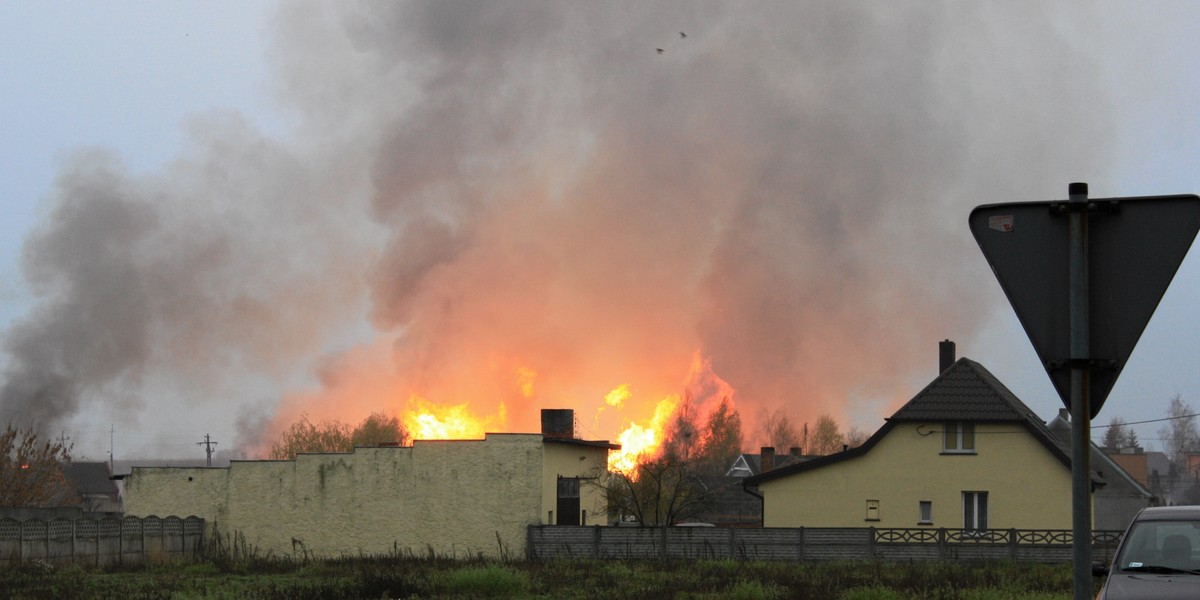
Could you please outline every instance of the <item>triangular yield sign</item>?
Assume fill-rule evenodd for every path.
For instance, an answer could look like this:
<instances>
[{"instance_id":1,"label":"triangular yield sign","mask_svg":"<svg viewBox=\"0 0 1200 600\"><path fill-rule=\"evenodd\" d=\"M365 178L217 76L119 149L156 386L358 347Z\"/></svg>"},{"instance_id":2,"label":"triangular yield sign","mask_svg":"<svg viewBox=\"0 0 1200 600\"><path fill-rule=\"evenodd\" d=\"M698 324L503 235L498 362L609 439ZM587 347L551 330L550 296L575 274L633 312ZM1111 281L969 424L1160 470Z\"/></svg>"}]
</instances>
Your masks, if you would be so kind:
<instances>
[{"instance_id":1,"label":"triangular yield sign","mask_svg":"<svg viewBox=\"0 0 1200 600\"><path fill-rule=\"evenodd\" d=\"M1200 229L1200 195L1167 196L1087 200L1090 324L1090 416L1097 415L1161 298ZM1063 201L982 205L969 214L970 228L1066 406L1070 406L1070 360L1070 336L1069 291L1069 202Z\"/></svg>"}]
</instances>

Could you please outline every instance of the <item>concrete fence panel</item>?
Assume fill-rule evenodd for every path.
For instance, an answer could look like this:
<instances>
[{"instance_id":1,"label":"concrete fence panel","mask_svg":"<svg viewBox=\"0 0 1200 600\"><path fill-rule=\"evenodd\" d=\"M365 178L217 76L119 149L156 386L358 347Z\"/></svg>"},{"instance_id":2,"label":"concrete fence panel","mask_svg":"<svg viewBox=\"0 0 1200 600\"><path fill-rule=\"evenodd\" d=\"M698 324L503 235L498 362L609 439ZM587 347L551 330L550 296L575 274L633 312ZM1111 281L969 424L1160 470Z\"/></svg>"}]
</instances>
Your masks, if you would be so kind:
<instances>
[{"instance_id":1,"label":"concrete fence panel","mask_svg":"<svg viewBox=\"0 0 1200 600\"><path fill-rule=\"evenodd\" d=\"M203 520L196 517L181 519L177 517L118 517L106 516L98 519L88 518L67 519L63 518L17 520L0 518L0 563L15 564L36 560L77 563L102 567L117 565L139 564L149 561L184 560L201 556L203 546Z\"/></svg>"},{"instance_id":2,"label":"concrete fence panel","mask_svg":"<svg viewBox=\"0 0 1200 600\"><path fill-rule=\"evenodd\" d=\"M853 560L916 561L940 560L970 562L1010 560L1043 563L1069 562L1072 558L1070 530L999 530L979 531L947 529L803 528L774 528L614 527L530 526L528 533L528 556L534 560L559 557L639 559L713 559L819 561ZM1092 535L1093 555L1097 561L1110 560L1122 532L1098 531Z\"/></svg>"}]
</instances>

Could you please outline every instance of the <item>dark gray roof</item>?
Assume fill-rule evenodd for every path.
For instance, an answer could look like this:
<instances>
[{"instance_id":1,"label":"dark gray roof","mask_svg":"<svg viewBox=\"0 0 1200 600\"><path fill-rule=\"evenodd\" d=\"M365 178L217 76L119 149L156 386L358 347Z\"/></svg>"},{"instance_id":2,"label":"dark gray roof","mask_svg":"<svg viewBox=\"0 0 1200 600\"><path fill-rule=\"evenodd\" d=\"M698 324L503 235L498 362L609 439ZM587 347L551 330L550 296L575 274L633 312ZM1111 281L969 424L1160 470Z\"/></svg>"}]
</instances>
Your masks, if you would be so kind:
<instances>
[{"instance_id":1,"label":"dark gray roof","mask_svg":"<svg viewBox=\"0 0 1200 600\"><path fill-rule=\"evenodd\" d=\"M774 468L780 468L792 464L806 460L810 460L814 457L800 455L796 454L787 453L785 454L775 454ZM742 453L738 456L745 461L751 472L751 475L758 475L761 471L761 454ZM726 470L727 475L737 464L739 459L735 459L734 463Z\"/></svg>"},{"instance_id":2,"label":"dark gray roof","mask_svg":"<svg viewBox=\"0 0 1200 600\"><path fill-rule=\"evenodd\" d=\"M978 363L962 357L889 418L894 421L922 421L1024 422L1031 421L1041 425L1040 419L988 370Z\"/></svg>"},{"instance_id":3,"label":"dark gray roof","mask_svg":"<svg viewBox=\"0 0 1200 600\"><path fill-rule=\"evenodd\" d=\"M104 462L65 462L63 466L64 474L75 491L80 494L100 494L115 497L119 494L116 485L111 479L108 465Z\"/></svg>"},{"instance_id":4,"label":"dark gray roof","mask_svg":"<svg viewBox=\"0 0 1200 600\"><path fill-rule=\"evenodd\" d=\"M899 422L912 422L966 421L973 422L1011 422L1021 425L1054 456L1069 469L1071 455L1063 449L1041 420L988 370L978 363L966 358L960 358L890 417L881 428L860 446L830 455L776 469L772 471L746 478L742 484L747 487L794 473L816 469L866 454Z\"/></svg>"}]
</instances>

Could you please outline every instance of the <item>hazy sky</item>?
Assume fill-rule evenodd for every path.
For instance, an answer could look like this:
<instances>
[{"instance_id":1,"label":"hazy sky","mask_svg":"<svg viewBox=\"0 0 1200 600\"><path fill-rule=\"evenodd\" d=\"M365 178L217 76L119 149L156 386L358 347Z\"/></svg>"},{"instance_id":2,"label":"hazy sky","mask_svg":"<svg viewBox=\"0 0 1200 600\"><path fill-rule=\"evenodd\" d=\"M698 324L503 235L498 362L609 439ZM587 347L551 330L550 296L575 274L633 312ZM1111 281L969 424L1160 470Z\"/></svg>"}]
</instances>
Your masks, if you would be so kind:
<instances>
[{"instance_id":1,"label":"hazy sky","mask_svg":"<svg viewBox=\"0 0 1200 600\"><path fill-rule=\"evenodd\" d=\"M977 204L1064 198L1069 181L1088 181L1094 198L1199 192L1200 43L1191 30L1200 9L1187 2L1157 3L1152 11L1114 1L1049 7L1041 3L614 3L579 7L529 3L276 3L236 1L0 3L0 228L0 286L5 418L29 417L74 439L81 454L103 459L114 429L118 455L201 456L205 433L230 448L301 412L355 421L371 410L401 411L408 397L467 404L482 419L524 431L538 407L575 406L587 434L612 438L628 421L648 418L654 399L683 387L700 397L732 387L744 415L782 407L800 422L824 412L868 432L936 375L937 341L950 337L1048 420L1061 405L966 228L967 213ZM1095 424L1161 418L1172 395L1200 407L1200 326L1192 313L1200 288L1200 258L1190 253ZM602 393L626 382L643 408L603 414ZM1144 444L1155 447L1159 422L1135 427Z\"/></svg>"}]
</instances>

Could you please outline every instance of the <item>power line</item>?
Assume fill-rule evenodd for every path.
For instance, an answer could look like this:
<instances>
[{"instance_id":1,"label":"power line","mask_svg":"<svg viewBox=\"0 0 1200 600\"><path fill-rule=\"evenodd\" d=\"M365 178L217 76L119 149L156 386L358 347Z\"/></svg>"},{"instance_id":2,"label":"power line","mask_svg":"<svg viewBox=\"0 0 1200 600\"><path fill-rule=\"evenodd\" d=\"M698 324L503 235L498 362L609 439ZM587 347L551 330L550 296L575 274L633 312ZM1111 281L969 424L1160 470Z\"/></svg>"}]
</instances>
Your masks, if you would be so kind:
<instances>
[{"instance_id":1,"label":"power line","mask_svg":"<svg viewBox=\"0 0 1200 600\"><path fill-rule=\"evenodd\" d=\"M1200 416L1200 413L1195 413L1193 414L1157 419L1129 422L1121 422L1117 424L1103 425L1093 425L1091 429L1102 429L1117 426L1144 424L1191 418Z\"/></svg>"}]
</instances>

